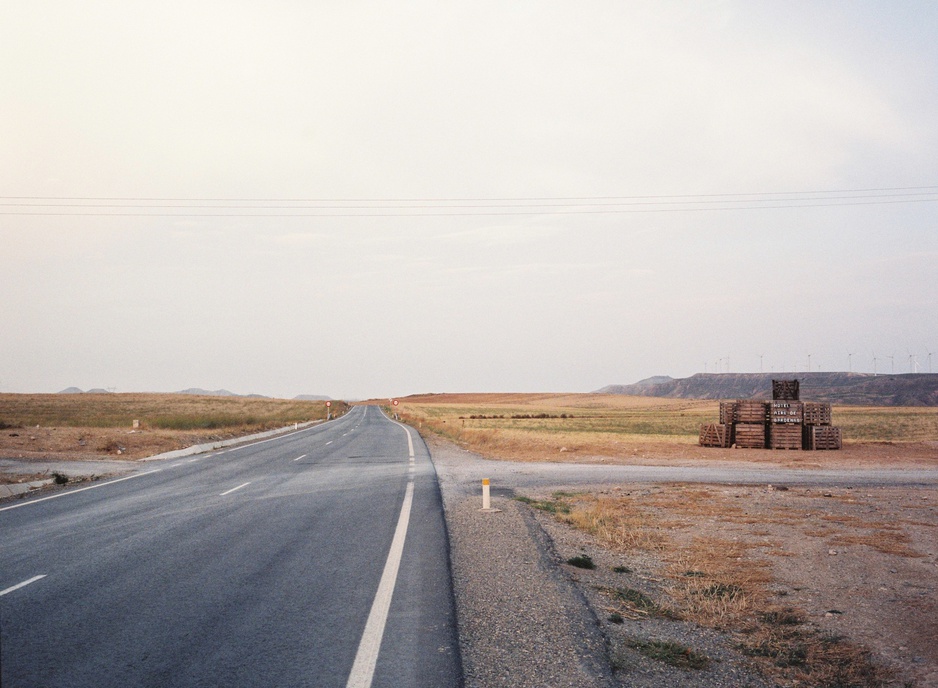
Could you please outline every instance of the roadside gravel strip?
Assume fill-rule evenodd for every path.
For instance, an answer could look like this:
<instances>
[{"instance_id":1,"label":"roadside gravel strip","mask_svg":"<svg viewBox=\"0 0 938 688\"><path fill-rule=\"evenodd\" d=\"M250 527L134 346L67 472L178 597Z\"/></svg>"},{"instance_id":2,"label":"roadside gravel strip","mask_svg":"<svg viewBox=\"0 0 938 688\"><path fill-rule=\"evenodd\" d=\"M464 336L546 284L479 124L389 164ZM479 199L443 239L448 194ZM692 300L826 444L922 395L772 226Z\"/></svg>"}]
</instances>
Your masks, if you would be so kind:
<instances>
[{"instance_id":1,"label":"roadside gravel strip","mask_svg":"<svg viewBox=\"0 0 938 688\"><path fill-rule=\"evenodd\" d=\"M521 688L539 686L590 688L608 688L616 685L607 666L605 645L594 616L581 596L555 565L549 540L534 519L500 489L493 490L493 506L501 511L481 512L481 499L461 477L463 468L471 454L430 437L428 443L439 478L449 532L459 632L466 688Z\"/></svg>"},{"instance_id":2,"label":"roadside gravel strip","mask_svg":"<svg viewBox=\"0 0 938 688\"><path fill-rule=\"evenodd\" d=\"M684 671L652 666L638 658L626 662L633 667L628 678L614 677L601 621L575 582L555 549L576 551L568 540L578 535L550 526L549 519L542 525L532 511L513 499L515 489L560 489L630 482L684 482L827 485L844 484L937 485L938 470L813 471L773 469L677 468L646 466L607 466L490 461L430 435L426 439L440 481L449 536L459 632L466 688L601 687L627 685L654 686L761 686L765 684L721 648L721 640L712 632L671 625L679 633L693 633L693 643L719 660L714 670L691 677ZM481 512L481 479L492 479L492 506L501 511ZM645 621L643 631L659 637L664 632Z\"/></svg>"}]
</instances>

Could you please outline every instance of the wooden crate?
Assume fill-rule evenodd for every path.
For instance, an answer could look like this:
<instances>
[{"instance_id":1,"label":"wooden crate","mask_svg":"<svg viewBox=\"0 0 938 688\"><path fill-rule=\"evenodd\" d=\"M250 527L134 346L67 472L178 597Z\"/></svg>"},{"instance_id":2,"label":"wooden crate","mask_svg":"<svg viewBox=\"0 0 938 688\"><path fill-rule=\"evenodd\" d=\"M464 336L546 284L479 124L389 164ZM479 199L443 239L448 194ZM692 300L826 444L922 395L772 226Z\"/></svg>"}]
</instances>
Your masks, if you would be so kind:
<instances>
[{"instance_id":1,"label":"wooden crate","mask_svg":"<svg viewBox=\"0 0 938 688\"><path fill-rule=\"evenodd\" d=\"M772 449L781 450L801 450L803 446L803 437L802 426L785 423L783 424L773 424L769 426L769 434L768 447Z\"/></svg>"},{"instance_id":2,"label":"wooden crate","mask_svg":"<svg viewBox=\"0 0 938 688\"><path fill-rule=\"evenodd\" d=\"M722 424L731 424L735 422L736 402L730 401L722 401L720 404L720 411L719 422Z\"/></svg>"},{"instance_id":3,"label":"wooden crate","mask_svg":"<svg viewBox=\"0 0 938 688\"><path fill-rule=\"evenodd\" d=\"M804 406L802 402L798 401L789 401L773 400L769 405L769 419L772 424L802 424L804 416Z\"/></svg>"},{"instance_id":4,"label":"wooden crate","mask_svg":"<svg viewBox=\"0 0 938 688\"><path fill-rule=\"evenodd\" d=\"M773 400L784 400L795 401L799 400L800 388L800 382L796 379L794 380L772 380L773 396Z\"/></svg>"},{"instance_id":5,"label":"wooden crate","mask_svg":"<svg viewBox=\"0 0 938 688\"><path fill-rule=\"evenodd\" d=\"M804 402L804 421L805 425L831 425L832 419L832 413L831 404L827 403L811 402Z\"/></svg>"},{"instance_id":6,"label":"wooden crate","mask_svg":"<svg viewBox=\"0 0 938 688\"><path fill-rule=\"evenodd\" d=\"M764 423L739 423L735 425L734 436L735 444L737 448L766 448L766 427Z\"/></svg>"},{"instance_id":7,"label":"wooden crate","mask_svg":"<svg viewBox=\"0 0 938 688\"><path fill-rule=\"evenodd\" d=\"M755 424L761 424L767 422L768 418L768 405L765 401L742 400L735 401L735 409L734 418L736 423Z\"/></svg>"},{"instance_id":8,"label":"wooden crate","mask_svg":"<svg viewBox=\"0 0 938 688\"><path fill-rule=\"evenodd\" d=\"M732 445L733 429L733 424L706 424L701 426L699 441L700 446L715 447L729 447Z\"/></svg>"},{"instance_id":9,"label":"wooden crate","mask_svg":"<svg viewBox=\"0 0 938 688\"><path fill-rule=\"evenodd\" d=\"M804 448L807 450L838 450L842 449L842 432L841 428L829 426L807 425L804 428Z\"/></svg>"}]
</instances>

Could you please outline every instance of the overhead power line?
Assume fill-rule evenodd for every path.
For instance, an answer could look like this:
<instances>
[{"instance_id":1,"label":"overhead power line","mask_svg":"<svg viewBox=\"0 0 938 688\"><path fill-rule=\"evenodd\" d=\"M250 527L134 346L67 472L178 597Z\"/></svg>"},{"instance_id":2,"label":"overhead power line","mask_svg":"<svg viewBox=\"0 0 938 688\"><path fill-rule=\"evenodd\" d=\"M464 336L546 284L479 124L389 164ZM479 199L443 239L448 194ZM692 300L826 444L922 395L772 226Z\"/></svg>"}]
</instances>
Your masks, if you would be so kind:
<instances>
[{"instance_id":1,"label":"overhead power line","mask_svg":"<svg viewBox=\"0 0 938 688\"><path fill-rule=\"evenodd\" d=\"M929 203L938 201L938 186L922 186L818 191L574 197L410 198L240 198L0 196L0 215L21 216L168 217L403 217L619 214L757 210L898 204Z\"/></svg>"}]
</instances>

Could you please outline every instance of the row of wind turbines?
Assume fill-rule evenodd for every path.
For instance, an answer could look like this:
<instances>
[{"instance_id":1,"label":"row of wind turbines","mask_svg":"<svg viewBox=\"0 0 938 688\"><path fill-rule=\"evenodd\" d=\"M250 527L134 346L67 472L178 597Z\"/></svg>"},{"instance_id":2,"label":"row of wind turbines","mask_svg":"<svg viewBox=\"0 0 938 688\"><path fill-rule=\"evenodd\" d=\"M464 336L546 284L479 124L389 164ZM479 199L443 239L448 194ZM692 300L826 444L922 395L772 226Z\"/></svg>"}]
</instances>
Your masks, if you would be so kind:
<instances>
[{"instance_id":1,"label":"row of wind turbines","mask_svg":"<svg viewBox=\"0 0 938 688\"><path fill-rule=\"evenodd\" d=\"M880 363L888 360L889 364L888 374L896 374L896 350L889 354L883 354L877 355L875 351L871 351L871 361L874 375L887 374L886 369L880 370ZM919 362L919 355L907 350L908 373L933 372L932 365L933 352L927 349L925 371ZM713 372L731 372L730 365L730 355L712 361ZM853 372L853 357L860 355L856 352L847 352L848 372ZM813 354L808 353L806 359L806 371L810 372L814 370L812 359ZM759 354L759 372L764 373L764 360L765 354ZM704 373L709 372L710 362L704 361ZM779 372L796 372L786 369L785 363ZM902 358L900 356L900 366Z\"/></svg>"},{"instance_id":2,"label":"row of wind turbines","mask_svg":"<svg viewBox=\"0 0 938 688\"><path fill-rule=\"evenodd\" d=\"M895 350L892 355L886 355L879 357L873 352L872 356L873 366L873 373L878 375L877 366L879 358L888 359L890 362L890 374L895 374ZM909 366L908 373L914 373L925 372L920 369L917 355L907 351ZM932 373L932 352L926 349L927 369L927 373Z\"/></svg>"}]
</instances>

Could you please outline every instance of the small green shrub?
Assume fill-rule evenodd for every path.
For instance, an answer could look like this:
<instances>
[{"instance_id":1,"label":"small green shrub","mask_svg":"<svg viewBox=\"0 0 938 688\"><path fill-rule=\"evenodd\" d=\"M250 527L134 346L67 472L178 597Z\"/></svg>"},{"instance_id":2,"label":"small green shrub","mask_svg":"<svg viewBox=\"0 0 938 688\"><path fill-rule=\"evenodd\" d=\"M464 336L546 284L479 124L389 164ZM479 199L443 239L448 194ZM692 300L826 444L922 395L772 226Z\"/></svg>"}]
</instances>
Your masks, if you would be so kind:
<instances>
[{"instance_id":1,"label":"small green shrub","mask_svg":"<svg viewBox=\"0 0 938 688\"><path fill-rule=\"evenodd\" d=\"M710 662L709 658L677 642L656 640L633 640L628 645L645 656L677 668L698 670L706 668Z\"/></svg>"},{"instance_id":2,"label":"small green shrub","mask_svg":"<svg viewBox=\"0 0 938 688\"><path fill-rule=\"evenodd\" d=\"M597 567L589 555L578 555L568 559L566 563L577 568L593 570Z\"/></svg>"},{"instance_id":3,"label":"small green shrub","mask_svg":"<svg viewBox=\"0 0 938 688\"><path fill-rule=\"evenodd\" d=\"M540 500L536 500L523 496L519 496L514 499L535 508L553 514L569 514L572 508L567 504L560 501Z\"/></svg>"}]
</instances>

